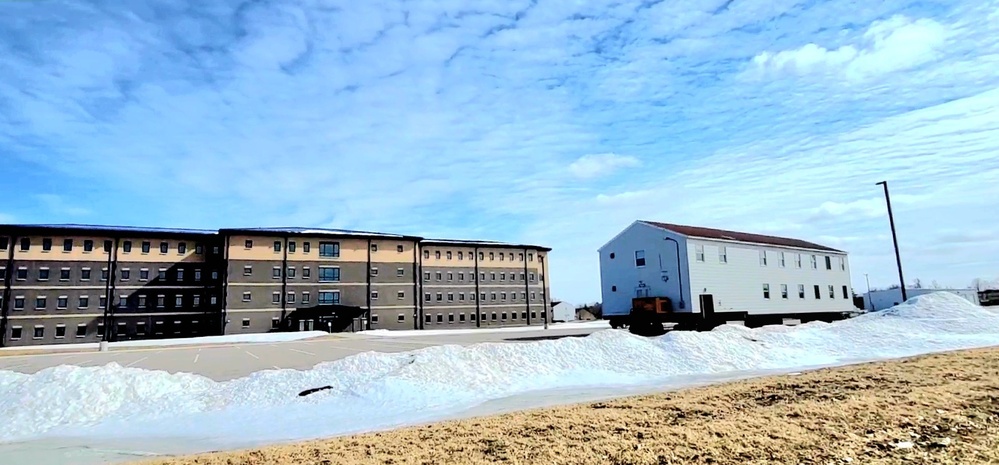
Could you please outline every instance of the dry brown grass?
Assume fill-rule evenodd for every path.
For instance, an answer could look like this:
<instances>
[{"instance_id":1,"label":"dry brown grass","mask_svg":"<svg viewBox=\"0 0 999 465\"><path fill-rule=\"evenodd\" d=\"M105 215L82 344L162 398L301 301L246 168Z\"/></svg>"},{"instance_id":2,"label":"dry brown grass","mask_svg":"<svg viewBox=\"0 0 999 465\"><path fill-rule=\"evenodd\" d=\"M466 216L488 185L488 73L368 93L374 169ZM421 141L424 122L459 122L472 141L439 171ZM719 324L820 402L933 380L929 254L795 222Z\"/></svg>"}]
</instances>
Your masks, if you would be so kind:
<instances>
[{"instance_id":1,"label":"dry brown grass","mask_svg":"<svg viewBox=\"0 0 999 465\"><path fill-rule=\"evenodd\" d=\"M794 376L780 376L641 397L516 413L493 417L449 422L388 432L244 451L212 454L147 462L166 465L303 464L550 464L843 464L935 463L952 464L999 463L999 348L934 355L905 360L818 371ZM912 447L897 447L907 441Z\"/></svg>"}]
</instances>

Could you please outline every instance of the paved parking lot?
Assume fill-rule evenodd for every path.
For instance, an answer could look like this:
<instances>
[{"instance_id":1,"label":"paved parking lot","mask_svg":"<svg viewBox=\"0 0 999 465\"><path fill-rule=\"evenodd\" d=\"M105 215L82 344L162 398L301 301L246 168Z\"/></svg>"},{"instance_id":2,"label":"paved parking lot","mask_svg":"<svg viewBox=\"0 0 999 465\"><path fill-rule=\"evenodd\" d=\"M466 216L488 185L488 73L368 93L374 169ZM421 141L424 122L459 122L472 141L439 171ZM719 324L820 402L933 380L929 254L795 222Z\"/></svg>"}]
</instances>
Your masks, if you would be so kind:
<instances>
[{"instance_id":1,"label":"paved parking lot","mask_svg":"<svg viewBox=\"0 0 999 465\"><path fill-rule=\"evenodd\" d=\"M487 330L475 332L436 332L402 337L367 333L341 334L301 341L272 343L241 343L195 346L156 347L112 350L106 353L92 349L76 353L51 353L0 357L0 370L11 370L24 373L34 373L43 369L61 365L100 366L113 362L122 366L164 371L196 373L220 381L242 377L257 371L272 369L308 369L320 363L340 359L355 354L372 351L387 353L403 352L431 346L451 344L466 345L487 342L521 343L542 339L583 336L608 328L599 324L554 326L546 330L525 330L514 328L493 332Z\"/></svg>"}]
</instances>

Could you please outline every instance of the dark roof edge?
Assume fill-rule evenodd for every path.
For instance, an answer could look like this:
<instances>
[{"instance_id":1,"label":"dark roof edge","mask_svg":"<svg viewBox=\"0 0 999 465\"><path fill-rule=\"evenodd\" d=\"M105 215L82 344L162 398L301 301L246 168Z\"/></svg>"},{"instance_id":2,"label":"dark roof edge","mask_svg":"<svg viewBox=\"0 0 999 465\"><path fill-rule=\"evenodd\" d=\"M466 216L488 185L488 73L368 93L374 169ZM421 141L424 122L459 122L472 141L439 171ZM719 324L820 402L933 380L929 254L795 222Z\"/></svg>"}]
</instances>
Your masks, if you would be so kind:
<instances>
[{"instance_id":1,"label":"dark roof edge","mask_svg":"<svg viewBox=\"0 0 999 465\"><path fill-rule=\"evenodd\" d=\"M274 237L312 237L323 236L347 238L353 237L358 238L367 238L396 239L418 241L423 239L417 236L389 233L385 233L362 231L340 231L316 229L299 231L274 229L274 230L249 228L244 229L238 228L223 228L218 230L218 234L223 235L236 235Z\"/></svg>"},{"instance_id":2,"label":"dark roof edge","mask_svg":"<svg viewBox=\"0 0 999 465\"><path fill-rule=\"evenodd\" d=\"M447 245L456 246L485 247L507 248L516 249L530 249L548 252L554 250L549 247L537 245L478 240L465 240L443 239L424 239L420 242L424 245L434 245L443 246Z\"/></svg>"},{"instance_id":3,"label":"dark roof edge","mask_svg":"<svg viewBox=\"0 0 999 465\"><path fill-rule=\"evenodd\" d=\"M40 224L0 224L0 232L30 235L53 233L69 233L81 235L102 235L110 237L133 237L137 236L170 237L200 237L217 235L217 231L211 230L148 227L127 227L121 226L99 225L55 224L50 225Z\"/></svg>"},{"instance_id":4,"label":"dark roof edge","mask_svg":"<svg viewBox=\"0 0 999 465\"><path fill-rule=\"evenodd\" d=\"M640 220L640 222L653 227L668 230L681 235L718 241L737 242L783 248L812 250L830 252L849 255L849 252L802 239L788 237L713 228L696 226L672 224L647 220ZM696 232L684 231L686 229L695 229L734 236L730 238L718 237L705 234L697 234ZM753 236L740 238L737 236Z\"/></svg>"}]
</instances>

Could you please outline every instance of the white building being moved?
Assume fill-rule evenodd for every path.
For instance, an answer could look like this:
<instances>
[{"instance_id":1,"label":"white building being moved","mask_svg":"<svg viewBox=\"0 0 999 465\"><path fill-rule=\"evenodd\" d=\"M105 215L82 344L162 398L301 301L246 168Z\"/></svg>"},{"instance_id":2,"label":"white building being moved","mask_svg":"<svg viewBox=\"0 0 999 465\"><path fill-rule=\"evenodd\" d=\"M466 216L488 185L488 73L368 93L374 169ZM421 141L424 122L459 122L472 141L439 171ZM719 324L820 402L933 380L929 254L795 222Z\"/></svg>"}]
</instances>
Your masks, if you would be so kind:
<instances>
[{"instance_id":1,"label":"white building being moved","mask_svg":"<svg viewBox=\"0 0 999 465\"><path fill-rule=\"evenodd\" d=\"M648 221L636 221L599 249L603 314L614 326L628 324L634 298L669 298L672 314L695 314L707 319L718 318L728 321L743 321L748 325L780 323L788 319L830 321L843 318L847 313L855 311L847 252L797 239Z\"/></svg>"}]
</instances>

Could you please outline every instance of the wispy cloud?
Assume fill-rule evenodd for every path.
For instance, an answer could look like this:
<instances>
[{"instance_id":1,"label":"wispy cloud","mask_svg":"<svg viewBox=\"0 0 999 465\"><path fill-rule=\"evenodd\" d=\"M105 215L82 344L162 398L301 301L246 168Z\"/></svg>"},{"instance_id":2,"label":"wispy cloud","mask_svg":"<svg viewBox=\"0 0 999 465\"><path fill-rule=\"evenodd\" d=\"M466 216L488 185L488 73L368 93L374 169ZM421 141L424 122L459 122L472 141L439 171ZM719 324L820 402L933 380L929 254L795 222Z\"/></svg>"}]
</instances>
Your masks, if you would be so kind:
<instances>
[{"instance_id":1,"label":"wispy cloud","mask_svg":"<svg viewBox=\"0 0 999 465\"><path fill-rule=\"evenodd\" d=\"M641 161L634 157L608 153L604 154L586 155L581 157L570 164L568 168L571 173L578 178L588 179L611 174L619 169L631 167L637 167L641 165Z\"/></svg>"},{"instance_id":2,"label":"wispy cloud","mask_svg":"<svg viewBox=\"0 0 999 465\"><path fill-rule=\"evenodd\" d=\"M762 0L687 2L514 0L506 2L340 2L334 7L309 1L132 2L127 4L79 0L64 2L0 2L0 28L0 159L4 160L3 207L19 221L89 221L201 227L301 224L544 243L551 246L555 296L577 302L599 298L596 248L638 217L837 241L853 253L854 273L870 272L873 283L892 281L894 260L876 181L890 181L906 266L925 279L946 268L957 283L993 271L979 258L999 256L997 244L954 242L955 249L930 256L919 252L947 231L974 218L982 232L999 229L998 221L984 214L999 196L995 155L999 150L999 23L994 19L997 1L856 3L841 1Z\"/></svg>"}]
</instances>

